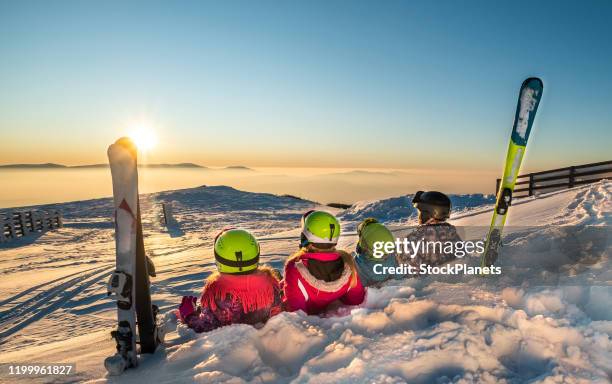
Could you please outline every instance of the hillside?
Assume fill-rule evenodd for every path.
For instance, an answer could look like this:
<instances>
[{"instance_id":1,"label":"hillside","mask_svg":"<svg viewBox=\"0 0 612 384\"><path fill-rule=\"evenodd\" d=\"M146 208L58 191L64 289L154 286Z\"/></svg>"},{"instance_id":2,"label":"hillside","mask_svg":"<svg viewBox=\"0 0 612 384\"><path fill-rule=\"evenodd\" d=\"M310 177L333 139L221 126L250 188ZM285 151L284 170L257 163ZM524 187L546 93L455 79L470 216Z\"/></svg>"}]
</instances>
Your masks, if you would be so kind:
<instances>
[{"instance_id":1,"label":"hillside","mask_svg":"<svg viewBox=\"0 0 612 384\"><path fill-rule=\"evenodd\" d=\"M609 227L611 218L611 181L519 201L512 208L501 261L504 272L502 279L471 277L409 279L368 291L367 303L355 308L339 308L322 318L287 312L272 318L261 330L239 324L198 335L176 324L170 312L185 294L197 294L214 265L210 247L217 230L229 226L247 227L261 237L262 259L278 268L297 247L296 229L301 212L314 207L314 203L274 195L242 192L228 187L202 187L142 196L146 247L156 263L158 277L153 280L153 299L167 315L169 333L166 346L152 356L145 356L140 367L117 378L104 378L103 358L113 353L114 345L108 334L114 325L114 304L106 298L106 279L113 268L114 250L110 199L101 199L48 206L62 209L67 220L64 228L10 248L0 248L0 361L77 362L78 380L118 382L357 382L361 381L429 383L433 380L471 382L608 382L612 374L612 312L610 305ZM346 211L336 211L347 229L340 245L352 250L356 238L350 230L361 218L373 215L389 222L399 236L415 218L405 196L400 198L358 203ZM469 238L481 238L490 220L491 197L466 195L453 201L460 212L453 216L453 223L461 227ZM172 203L177 225L167 230L160 224L160 202ZM464 263L477 263L476 258L465 258Z\"/></svg>"}]
</instances>

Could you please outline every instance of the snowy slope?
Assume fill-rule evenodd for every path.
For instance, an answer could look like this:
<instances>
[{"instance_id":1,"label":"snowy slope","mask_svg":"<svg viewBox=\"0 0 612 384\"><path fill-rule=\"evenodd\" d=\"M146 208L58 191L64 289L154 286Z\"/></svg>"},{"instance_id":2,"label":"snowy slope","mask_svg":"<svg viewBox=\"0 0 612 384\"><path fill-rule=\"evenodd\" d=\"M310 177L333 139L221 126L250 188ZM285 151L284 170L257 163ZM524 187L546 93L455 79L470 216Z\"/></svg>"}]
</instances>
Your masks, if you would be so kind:
<instances>
[{"instance_id":1,"label":"snowy slope","mask_svg":"<svg viewBox=\"0 0 612 384\"><path fill-rule=\"evenodd\" d=\"M388 224L395 223L403 223L408 220L416 218L417 212L411 202L414 195L407 195L379 200L371 200L361 201L354 204L348 209L338 216L343 220L353 223L357 223L367 218L374 218L380 221ZM495 203L495 198L493 195L473 194L462 194L460 195L450 195L452 206L454 216L459 215L476 207L488 206ZM354 225L349 225L349 229L353 229Z\"/></svg>"},{"instance_id":2,"label":"snowy slope","mask_svg":"<svg viewBox=\"0 0 612 384\"><path fill-rule=\"evenodd\" d=\"M67 226L19 247L0 249L0 362L33 361L76 362L80 379L114 382L405 382L426 383L434 381L475 382L609 382L612 375L612 308L608 238L589 238L598 257L582 262L562 248L549 245L573 231L600 228L609 238L612 182L601 183L516 202L509 215L509 231L501 260L504 270L504 279L414 279L368 291L367 303L357 308L338 308L324 319L297 313L284 313L271 319L261 330L239 324L198 335L171 322L166 346L153 355L145 357L140 368L117 378L106 378L101 362L114 348L108 334L113 325L113 304L105 298L105 280L112 267L113 248L109 201L99 200L61 205L67 217ZM296 249L295 229L300 214L314 204L265 194L250 194L223 187L210 187L148 195L144 199L146 245L157 266L158 277L153 280L154 301L166 312L175 307L181 295L198 293L206 276L214 267L209 244L218 229L227 225L247 227L266 239L262 243L263 259L280 268L285 257ZM384 218L401 233L402 205L391 199L357 205L340 215L345 226L394 206L398 212ZM490 204L454 215L454 222L477 239L490 223ZM178 226L168 231L159 224L159 201L172 201ZM492 202L479 195L463 206L473 207ZM534 254L542 261L545 268L529 268ZM356 239L348 232L341 243L351 247ZM478 263L474 257L464 261Z\"/></svg>"}]
</instances>

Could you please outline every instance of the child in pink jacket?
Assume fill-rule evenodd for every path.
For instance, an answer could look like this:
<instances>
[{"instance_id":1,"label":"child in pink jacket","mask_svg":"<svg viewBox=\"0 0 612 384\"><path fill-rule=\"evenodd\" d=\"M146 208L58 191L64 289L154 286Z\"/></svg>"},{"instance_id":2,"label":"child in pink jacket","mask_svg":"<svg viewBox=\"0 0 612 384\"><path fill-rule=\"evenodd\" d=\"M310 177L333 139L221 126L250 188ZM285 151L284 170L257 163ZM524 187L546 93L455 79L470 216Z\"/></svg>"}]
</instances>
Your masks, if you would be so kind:
<instances>
[{"instance_id":1,"label":"child in pink jacket","mask_svg":"<svg viewBox=\"0 0 612 384\"><path fill-rule=\"evenodd\" d=\"M332 302L339 300L346 305L357 305L363 303L365 296L365 290L359 278L353 259L350 254L335 248L340 234L340 226L338 220L332 215L323 211L309 211L302 217L302 235L301 244L302 248L288 259L285 266L285 274L283 284L284 294L284 302L287 310L291 311L302 310L309 314L317 314L325 311Z\"/></svg>"},{"instance_id":2,"label":"child in pink jacket","mask_svg":"<svg viewBox=\"0 0 612 384\"><path fill-rule=\"evenodd\" d=\"M207 278L198 306L198 299L194 296L184 296L178 311L178 319L197 332L206 332L222 326L237 323L252 324L265 323L268 319L282 311L282 291L279 284L280 277L277 271L268 266L259 265L259 245L251 234L244 230L233 229L222 232L215 241L215 257L218 270Z\"/></svg>"}]
</instances>

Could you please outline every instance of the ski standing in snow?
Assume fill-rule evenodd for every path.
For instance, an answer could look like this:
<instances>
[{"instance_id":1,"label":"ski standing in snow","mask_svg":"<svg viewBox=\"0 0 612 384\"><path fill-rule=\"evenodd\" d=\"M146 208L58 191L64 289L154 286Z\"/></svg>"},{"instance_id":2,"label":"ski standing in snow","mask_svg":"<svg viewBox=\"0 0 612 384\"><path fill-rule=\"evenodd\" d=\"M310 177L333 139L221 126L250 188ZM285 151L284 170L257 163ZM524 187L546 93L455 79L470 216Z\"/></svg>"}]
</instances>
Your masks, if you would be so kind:
<instances>
[{"instance_id":1,"label":"ski standing in snow","mask_svg":"<svg viewBox=\"0 0 612 384\"><path fill-rule=\"evenodd\" d=\"M141 353L153 353L162 337L157 331L155 318L157 310L151 303L149 275L151 268L145 253L138 195L137 148L129 138L122 138L108 148L108 153L113 185L116 255L116 269L110 277L108 285L108 295L116 299L118 327L111 334L117 344L117 353L107 358L104 363L107 370L111 375L118 375L128 368L136 367L138 363L136 343L138 334Z\"/></svg>"},{"instance_id":2,"label":"ski standing in snow","mask_svg":"<svg viewBox=\"0 0 612 384\"><path fill-rule=\"evenodd\" d=\"M487 267L493 265L497 259L501 242L502 231L505 223L513 192L530 133L543 92L543 82L538 78L533 77L525 80L521 87L511 136L508 148L504 171L497 196L497 200L492 218L491 225L486 238L485 251L481 257L481 267Z\"/></svg>"}]
</instances>

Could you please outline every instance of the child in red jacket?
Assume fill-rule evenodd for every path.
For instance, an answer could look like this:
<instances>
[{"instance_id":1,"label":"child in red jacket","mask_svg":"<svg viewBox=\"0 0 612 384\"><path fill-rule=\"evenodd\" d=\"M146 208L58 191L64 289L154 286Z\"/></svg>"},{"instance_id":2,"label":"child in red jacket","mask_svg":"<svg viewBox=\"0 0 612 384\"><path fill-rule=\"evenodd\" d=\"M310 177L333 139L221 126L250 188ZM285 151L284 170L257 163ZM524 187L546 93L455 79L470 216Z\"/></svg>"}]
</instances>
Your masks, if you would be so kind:
<instances>
[{"instance_id":1,"label":"child in red jacket","mask_svg":"<svg viewBox=\"0 0 612 384\"><path fill-rule=\"evenodd\" d=\"M206 332L222 326L236 323L255 324L266 322L270 317L282 312L282 291L279 284L280 276L275 270L267 266L259 266L259 246L255 238L247 231L235 229L222 231L215 240L214 251L218 271L208 277L200 299L200 307L197 306L197 298L193 296L184 296L178 311L179 319L197 332Z\"/></svg>"},{"instance_id":2,"label":"child in red jacket","mask_svg":"<svg viewBox=\"0 0 612 384\"><path fill-rule=\"evenodd\" d=\"M349 253L335 249L340 233L340 225L337 219L329 213L322 211L309 211L302 217L302 230L301 249L288 259L285 266L285 275L283 286L285 295L284 302L288 311L302 310L309 314L316 314L322 312L333 302L338 300L348 305L357 305L362 303L365 297L365 290L359 278L353 259Z\"/></svg>"}]
</instances>

